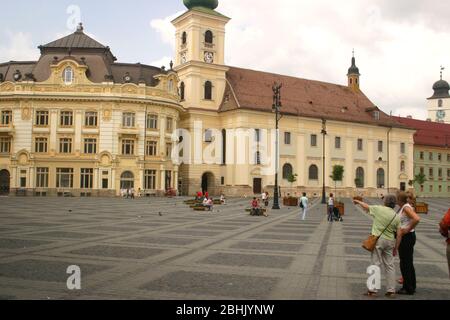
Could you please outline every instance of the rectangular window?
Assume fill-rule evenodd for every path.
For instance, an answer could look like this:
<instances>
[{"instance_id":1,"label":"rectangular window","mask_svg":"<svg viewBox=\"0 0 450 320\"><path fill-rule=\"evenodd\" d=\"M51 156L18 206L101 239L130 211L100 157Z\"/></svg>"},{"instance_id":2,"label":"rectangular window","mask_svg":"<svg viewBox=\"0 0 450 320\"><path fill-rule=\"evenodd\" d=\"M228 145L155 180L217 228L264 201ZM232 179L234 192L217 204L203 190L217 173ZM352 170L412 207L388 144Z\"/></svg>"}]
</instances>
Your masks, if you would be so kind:
<instances>
[{"instance_id":1,"label":"rectangular window","mask_svg":"<svg viewBox=\"0 0 450 320\"><path fill-rule=\"evenodd\" d=\"M442 168L439 168L438 171L438 176L441 180L443 177L443 172Z\"/></svg>"},{"instance_id":2,"label":"rectangular window","mask_svg":"<svg viewBox=\"0 0 450 320\"><path fill-rule=\"evenodd\" d=\"M72 139L70 138L61 138L60 141L60 153L64 153L67 154L72 153Z\"/></svg>"},{"instance_id":3,"label":"rectangular window","mask_svg":"<svg viewBox=\"0 0 450 320\"><path fill-rule=\"evenodd\" d=\"M6 110L1 112L0 125L7 126L9 126L11 124L12 120L12 111Z\"/></svg>"},{"instance_id":4,"label":"rectangular window","mask_svg":"<svg viewBox=\"0 0 450 320\"><path fill-rule=\"evenodd\" d=\"M212 142L213 139L212 134L212 130L208 129L206 130L205 131L205 139L204 141L208 143Z\"/></svg>"},{"instance_id":5,"label":"rectangular window","mask_svg":"<svg viewBox=\"0 0 450 320\"><path fill-rule=\"evenodd\" d=\"M439 153L438 156L438 161L442 161L442 154Z\"/></svg>"},{"instance_id":6,"label":"rectangular window","mask_svg":"<svg viewBox=\"0 0 450 320\"><path fill-rule=\"evenodd\" d=\"M6 154L10 153L11 149L11 138L9 137L0 137L0 153Z\"/></svg>"},{"instance_id":7,"label":"rectangular window","mask_svg":"<svg viewBox=\"0 0 450 320\"><path fill-rule=\"evenodd\" d=\"M85 139L84 140L84 154L96 154L97 152L97 139L93 138L87 138Z\"/></svg>"},{"instance_id":8,"label":"rectangular window","mask_svg":"<svg viewBox=\"0 0 450 320\"><path fill-rule=\"evenodd\" d=\"M420 168L420 173L423 174L425 174L425 171L423 167Z\"/></svg>"},{"instance_id":9,"label":"rectangular window","mask_svg":"<svg viewBox=\"0 0 450 320\"><path fill-rule=\"evenodd\" d=\"M149 156L157 156L157 142L155 141L147 141L146 150L146 155Z\"/></svg>"},{"instance_id":10,"label":"rectangular window","mask_svg":"<svg viewBox=\"0 0 450 320\"><path fill-rule=\"evenodd\" d=\"M431 151L429 154L429 160L432 161L433 159L433 154Z\"/></svg>"},{"instance_id":11,"label":"rectangular window","mask_svg":"<svg viewBox=\"0 0 450 320\"><path fill-rule=\"evenodd\" d=\"M166 133L172 133L173 131L173 119L169 117L166 120Z\"/></svg>"},{"instance_id":12,"label":"rectangular window","mask_svg":"<svg viewBox=\"0 0 450 320\"><path fill-rule=\"evenodd\" d=\"M317 135L311 135L311 142L310 140L311 147L317 147Z\"/></svg>"},{"instance_id":13,"label":"rectangular window","mask_svg":"<svg viewBox=\"0 0 450 320\"><path fill-rule=\"evenodd\" d=\"M149 114L147 116L147 129L151 129L155 130L158 129L158 117L157 115Z\"/></svg>"},{"instance_id":14,"label":"rectangular window","mask_svg":"<svg viewBox=\"0 0 450 320\"><path fill-rule=\"evenodd\" d=\"M341 137L336 137L335 140L335 148L337 149L341 149Z\"/></svg>"},{"instance_id":15,"label":"rectangular window","mask_svg":"<svg viewBox=\"0 0 450 320\"><path fill-rule=\"evenodd\" d=\"M166 157L171 157L172 153L172 144L170 143L166 143Z\"/></svg>"},{"instance_id":16,"label":"rectangular window","mask_svg":"<svg viewBox=\"0 0 450 320\"><path fill-rule=\"evenodd\" d=\"M122 141L122 155L134 155L134 147L135 141L130 139L125 139L123 140Z\"/></svg>"},{"instance_id":17,"label":"rectangular window","mask_svg":"<svg viewBox=\"0 0 450 320\"><path fill-rule=\"evenodd\" d=\"M102 189L108 189L108 186L109 182L108 178L103 178L102 181Z\"/></svg>"},{"instance_id":18,"label":"rectangular window","mask_svg":"<svg viewBox=\"0 0 450 320\"><path fill-rule=\"evenodd\" d=\"M430 179L432 179L434 175L434 170L435 169L431 168L429 170L429 175Z\"/></svg>"},{"instance_id":19,"label":"rectangular window","mask_svg":"<svg viewBox=\"0 0 450 320\"><path fill-rule=\"evenodd\" d=\"M73 188L73 172L74 172L72 168L57 168L56 173L56 188Z\"/></svg>"},{"instance_id":20,"label":"rectangular window","mask_svg":"<svg viewBox=\"0 0 450 320\"><path fill-rule=\"evenodd\" d=\"M49 112L47 111L36 111L36 126L48 126L49 122Z\"/></svg>"},{"instance_id":21,"label":"rectangular window","mask_svg":"<svg viewBox=\"0 0 450 320\"><path fill-rule=\"evenodd\" d=\"M401 151L400 149L401 153L401 154L405 154L406 152L406 145L405 143L401 143L400 146Z\"/></svg>"},{"instance_id":22,"label":"rectangular window","mask_svg":"<svg viewBox=\"0 0 450 320\"><path fill-rule=\"evenodd\" d=\"M83 189L92 189L93 187L93 169L88 169L90 168L86 169L81 169L80 176L80 188Z\"/></svg>"},{"instance_id":23,"label":"rectangular window","mask_svg":"<svg viewBox=\"0 0 450 320\"><path fill-rule=\"evenodd\" d=\"M48 139L44 137L40 137L35 139L35 152L38 153L47 153L48 151Z\"/></svg>"},{"instance_id":24,"label":"rectangular window","mask_svg":"<svg viewBox=\"0 0 450 320\"><path fill-rule=\"evenodd\" d=\"M358 139L357 142L357 150L359 151L363 151L363 139Z\"/></svg>"},{"instance_id":25,"label":"rectangular window","mask_svg":"<svg viewBox=\"0 0 450 320\"><path fill-rule=\"evenodd\" d=\"M149 190L155 190L156 188L156 170L145 170L144 179L144 189Z\"/></svg>"},{"instance_id":26,"label":"rectangular window","mask_svg":"<svg viewBox=\"0 0 450 320\"><path fill-rule=\"evenodd\" d=\"M379 153L383 152L383 141L378 141L378 152L381 152Z\"/></svg>"},{"instance_id":27,"label":"rectangular window","mask_svg":"<svg viewBox=\"0 0 450 320\"><path fill-rule=\"evenodd\" d=\"M286 145L290 145L291 143L291 133L289 132L285 132L285 143Z\"/></svg>"},{"instance_id":28,"label":"rectangular window","mask_svg":"<svg viewBox=\"0 0 450 320\"><path fill-rule=\"evenodd\" d=\"M123 119L122 126L128 128L134 128L135 126L135 114L133 113L123 113Z\"/></svg>"},{"instance_id":29,"label":"rectangular window","mask_svg":"<svg viewBox=\"0 0 450 320\"><path fill-rule=\"evenodd\" d=\"M73 112L69 111L61 111L60 118L60 126L69 127L73 125Z\"/></svg>"},{"instance_id":30,"label":"rectangular window","mask_svg":"<svg viewBox=\"0 0 450 320\"><path fill-rule=\"evenodd\" d=\"M36 187L39 188L48 188L49 170L49 168L36 168Z\"/></svg>"},{"instance_id":31,"label":"rectangular window","mask_svg":"<svg viewBox=\"0 0 450 320\"><path fill-rule=\"evenodd\" d=\"M98 125L98 113L96 112L86 112L85 115L85 126L88 127L97 127Z\"/></svg>"},{"instance_id":32,"label":"rectangular window","mask_svg":"<svg viewBox=\"0 0 450 320\"><path fill-rule=\"evenodd\" d=\"M423 160L424 160L424 152L420 152L420 159Z\"/></svg>"},{"instance_id":33,"label":"rectangular window","mask_svg":"<svg viewBox=\"0 0 450 320\"><path fill-rule=\"evenodd\" d=\"M255 141L258 142L256 143L261 142L261 133L260 129L255 129Z\"/></svg>"}]
</instances>

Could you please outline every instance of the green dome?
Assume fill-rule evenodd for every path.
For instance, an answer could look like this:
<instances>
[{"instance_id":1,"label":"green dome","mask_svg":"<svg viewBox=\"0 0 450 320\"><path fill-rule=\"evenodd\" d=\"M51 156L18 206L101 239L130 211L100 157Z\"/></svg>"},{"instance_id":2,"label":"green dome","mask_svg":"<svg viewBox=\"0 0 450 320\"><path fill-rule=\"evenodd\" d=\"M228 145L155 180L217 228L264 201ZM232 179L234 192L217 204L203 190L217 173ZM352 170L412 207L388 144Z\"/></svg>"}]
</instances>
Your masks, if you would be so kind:
<instances>
[{"instance_id":1,"label":"green dome","mask_svg":"<svg viewBox=\"0 0 450 320\"><path fill-rule=\"evenodd\" d=\"M208 8L213 10L217 8L218 6L218 0L183 0L185 6L189 9L191 9L195 7L201 7Z\"/></svg>"}]
</instances>

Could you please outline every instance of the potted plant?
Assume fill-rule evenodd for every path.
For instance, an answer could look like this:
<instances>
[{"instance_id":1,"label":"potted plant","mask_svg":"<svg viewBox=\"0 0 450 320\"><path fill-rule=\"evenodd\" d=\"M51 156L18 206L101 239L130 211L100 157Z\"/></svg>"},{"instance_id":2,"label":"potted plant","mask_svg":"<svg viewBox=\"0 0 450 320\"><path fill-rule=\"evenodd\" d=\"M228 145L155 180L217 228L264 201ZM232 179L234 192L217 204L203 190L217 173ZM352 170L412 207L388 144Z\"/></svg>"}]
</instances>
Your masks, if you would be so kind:
<instances>
[{"instance_id":1,"label":"potted plant","mask_svg":"<svg viewBox=\"0 0 450 320\"><path fill-rule=\"evenodd\" d=\"M419 214L428 214L429 208L427 203L423 202L417 202L416 205L416 212ZM413 184L417 184L416 183L420 186L424 184L427 180L425 175L424 173L420 173L416 175L413 181ZM417 191L418 197L419 195L419 191Z\"/></svg>"},{"instance_id":2,"label":"potted plant","mask_svg":"<svg viewBox=\"0 0 450 320\"><path fill-rule=\"evenodd\" d=\"M343 180L344 172L344 167L340 165L335 165L334 167L333 165L332 175L331 173L330 178L334 181L335 187L335 197L337 197L337 182L341 181ZM345 215L345 205L337 199L336 201L335 199L335 206L339 211L341 216Z\"/></svg>"},{"instance_id":3,"label":"potted plant","mask_svg":"<svg viewBox=\"0 0 450 320\"><path fill-rule=\"evenodd\" d=\"M298 200L300 200L296 197L294 197L289 194L287 196L283 198L283 205L286 206L295 207L299 205ZM293 183L297 181L298 174L290 174L287 179L291 184L291 188L293 184Z\"/></svg>"}]
</instances>

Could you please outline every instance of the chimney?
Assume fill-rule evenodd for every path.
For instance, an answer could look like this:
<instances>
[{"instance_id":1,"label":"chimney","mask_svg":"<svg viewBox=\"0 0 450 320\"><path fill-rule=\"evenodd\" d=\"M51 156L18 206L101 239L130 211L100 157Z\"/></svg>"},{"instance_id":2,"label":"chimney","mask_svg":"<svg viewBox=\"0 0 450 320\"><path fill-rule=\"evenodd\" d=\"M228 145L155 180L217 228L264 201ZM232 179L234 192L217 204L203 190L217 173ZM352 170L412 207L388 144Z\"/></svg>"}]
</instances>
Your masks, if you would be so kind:
<instances>
[{"instance_id":1,"label":"chimney","mask_svg":"<svg viewBox=\"0 0 450 320\"><path fill-rule=\"evenodd\" d=\"M410 115L408 115L407 117L408 119L412 119L414 118Z\"/></svg>"}]
</instances>

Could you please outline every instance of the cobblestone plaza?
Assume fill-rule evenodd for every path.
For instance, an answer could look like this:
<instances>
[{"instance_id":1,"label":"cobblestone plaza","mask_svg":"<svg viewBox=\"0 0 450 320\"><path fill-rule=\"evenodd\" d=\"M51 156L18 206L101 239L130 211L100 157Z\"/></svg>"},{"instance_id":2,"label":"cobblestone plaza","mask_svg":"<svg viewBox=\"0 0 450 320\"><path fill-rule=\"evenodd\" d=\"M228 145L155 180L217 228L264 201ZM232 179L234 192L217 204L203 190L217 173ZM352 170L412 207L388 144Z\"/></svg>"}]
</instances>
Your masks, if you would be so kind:
<instances>
[{"instance_id":1,"label":"cobblestone plaza","mask_svg":"<svg viewBox=\"0 0 450 320\"><path fill-rule=\"evenodd\" d=\"M328 223L324 207L316 201L305 222L299 218L300 208L283 208L279 211L269 211L269 217L251 217L245 211L250 199L231 199L226 206L216 206L213 212L194 212L182 202L186 198L167 199L163 198L127 199L60 198L7 198L0 198L0 299L167 299L171 300L240 299L308 300L312 299L341 300L367 299L362 295L366 290L366 269L370 264L370 255L361 248L361 243L370 232L371 220L355 207L350 200L345 200L346 212L343 223ZM417 294L413 297L398 297L394 299L421 299L450 300L450 283L445 255L445 244L437 229L439 219L448 208L448 199L428 199L432 209L428 216L424 216L417 230L418 240L416 247L415 260L418 282ZM72 265L80 266L82 290L67 290L67 268Z\"/></svg>"}]
</instances>

